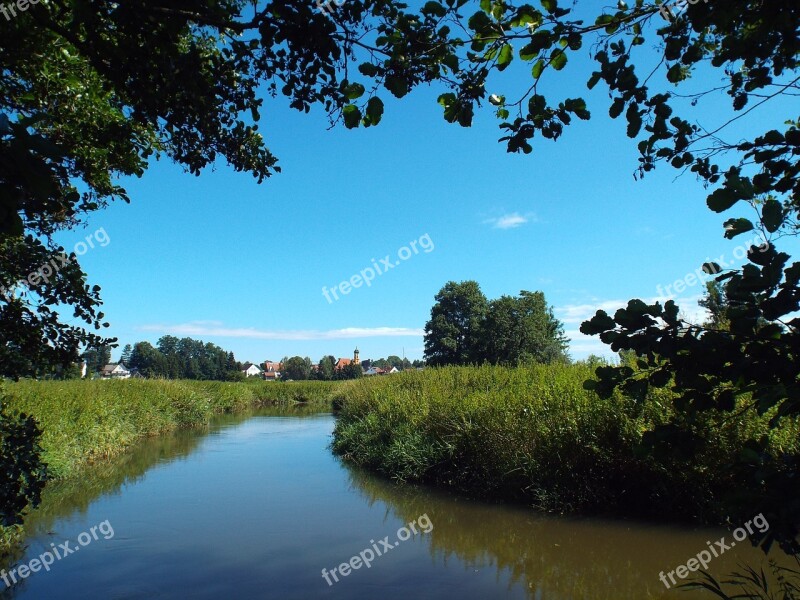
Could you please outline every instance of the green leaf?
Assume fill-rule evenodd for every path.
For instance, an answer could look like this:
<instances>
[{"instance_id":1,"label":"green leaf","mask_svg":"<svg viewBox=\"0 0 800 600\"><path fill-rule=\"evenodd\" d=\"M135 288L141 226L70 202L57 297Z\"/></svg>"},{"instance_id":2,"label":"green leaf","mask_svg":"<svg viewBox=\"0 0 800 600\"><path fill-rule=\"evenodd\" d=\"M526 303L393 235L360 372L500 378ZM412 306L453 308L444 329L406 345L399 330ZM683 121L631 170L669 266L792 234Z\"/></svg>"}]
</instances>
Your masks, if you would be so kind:
<instances>
[{"instance_id":1,"label":"green leaf","mask_svg":"<svg viewBox=\"0 0 800 600\"><path fill-rule=\"evenodd\" d=\"M384 105L381 99L377 97L371 97L367 104L366 113L366 119L370 125L377 125L381 120L384 110Z\"/></svg>"},{"instance_id":2,"label":"green leaf","mask_svg":"<svg viewBox=\"0 0 800 600\"><path fill-rule=\"evenodd\" d=\"M719 213L726 211L730 208L737 202L739 198L731 189L724 187L713 192L707 199L707 206L713 211Z\"/></svg>"},{"instance_id":3,"label":"green leaf","mask_svg":"<svg viewBox=\"0 0 800 600\"><path fill-rule=\"evenodd\" d=\"M346 128L350 129L358 127L361 119L361 113L357 106L351 104L344 107L343 111L344 121Z\"/></svg>"},{"instance_id":4,"label":"green leaf","mask_svg":"<svg viewBox=\"0 0 800 600\"><path fill-rule=\"evenodd\" d=\"M538 79L541 75L543 71L545 62L540 58L532 67L532 75L534 79Z\"/></svg>"},{"instance_id":5,"label":"green leaf","mask_svg":"<svg viewBox=\"0 0 800 600\"><path fill-rule=\"evenodd\" d=\"M550 63L553 68L558 71L562 70L566 66L567 62L567 56L565 52L562 51L557 54L553 56Z\"/></svg>"},{"instance_id":6,"label":"green leaf","mask_svg":"<svg viewBox=\"0 0 800 600\"><path fill-rule=\"evenodd\" d=\"M667 73L667 78L669 82L674 83L678 83L686 78L685 71L680 63L674 63L670 68Z\"/></svg>"},{"instance_id":7,"label":"green leaf","mask_svg":"<svg viewBox=\"0 0 800 600\"><path fill-rule=\"evenodd\" d=\"M539 54L540 48L532 42L525 46L520 49L519 54L521 60L528 61L533 59Z\"/></svg>"},{"instance_id":8,"label":"green leaf","mask_svg":"<svg viewBox=\"0 0 800 600\"><path fill-rule=\"evenodd\" d=\"M368 77L373 77L379 72L379 68L371 63L367 62L360 64L358 68L360 73Z\"/></svg>"},{"instance_id":9,"label":"green leaf","mask_svg":"<svg viewBox=\"0 0 800 600\"><path fill-rule=\"evenodd\" d=\"M622 98L615 98L609 110L609 114L611 118L617 118L622 112L625 106L625 103Z\"/></svg>"},{"instance_id":10,"label":"green leaf","mask_svg":"<svg viewBox=\"0 0 800 600\"><path fill-rule=\"evenodd\" d=\"M780 228L784 221L784 213L783 208L780 202L774 199L770 199L766 201L762 210L762 221L768 232L773 233Z\"/></svg>"},{"instance_id":11,"label":"green leaf","mask_svg":"<svg viewBox=\"0 0 800 600\"><path fill-rule=\"evenodd\" d=\"M444 17L447 13L447 9L443 6L437 2L431 0L424 5L421 11L424 14L428 14L438 18Z\"/></svg>"},{"instance_id":12,"label":"green leaf","mask_svg":"<svg viewBox=\"0 0 800 600\"><path fill-rule=\"evenodd\" d=\"M363 85L359 83L353 83L345 86L344 90L345 97L349 100L354 100L359 98L365 93L365 89Z\"/></svg>"},{"instance_id":13,"label":"green leaf","mask_svg":"<svg viewBox=\"0 0 800 600\"><path fill-rule=\"evenodd\" d=\"M589 335L595 335L609 330L613 330L616 325L613 319L603 310L599 310L591 319L582 323L580 327L580 332Z\"/></svg>"},{"instance_id":14,"label":"green leaf","mask_svg":"<svg viewBox=\"0 0 800 600\"><path fill-rule=\"evenodd\" d=\"M468 22L468 27L473 31L479 33L491 27L491 22L485 12L480 11L473 14L470 18Z\"/></svg>"},{"instance_id":15,"label":"green leaf","mask_svg":"<svg viewBox=\"0 0 800 600\"><path fill-rule=\"evenodd\" d=\"M557 7L557 0L541 0L541 4L548 13L552 14L556 11Z\"/></svg>"},{"instance_id":16,"label":"green leaf","mask_svg":"<svg viewBox=\"0 0 800 600\"><path fill-rule=\"evenodd\" d=\"M384 85L396 98L401 98L407 94L409 90L408 82L404 78L394 75L388 75L385 80Z\"/></svg>"},{"instance_id":17,"label":"green leaf","mask_svg":"<svg viewBox=\"0 0 800 600\"><path fill-rule=\"evenodd\" d=\"M728 219L724 224L725 232L724 237L728 239L732 239L742 233L753 230L754 226L752 222L745 218Z\"/></svg>"},{"instance_id":18,"label":"green leaf","mask_svg":"<svg viewBox=\"0 0 800 600\"><path fill-rule=\"evenodd\" d=\"M566 99L564 105L565 109L573 113L581 119L586 120L590 119L590 114L586 107L586 103L584 99L580 98L575 99Z\"/></svg>"},{"instance_id":19,"label":"green leaf","mask_svg":"<svg viewBox=\"0 0 800 600\"><path fill-rule=\"evenodd\" d=\"M501 49L497 61L497 66L499 71L504 71L513 59L513 49L510 44L506 43Z\"/></svg>"},{"instance_id":20,"label":"green leaf","mask_svg":"<svg viewBox=\"0 0 800 600\"><path fill-rule=\"evenodd\" d=\"M639 133L642 125L642 119L637 104L631 102L626 112L626 118L628 122L627 133L628 137L633 138Z\"/></svg>"},{"instance_id":21,"label":"green leaf","mask_svg":"<svg viewBox=\"0 0 800 600\"><path fill-rule=\"evenodd\" d=\"M531 116L534 117L543 113L546 108L547 103L545 97L538 94L534 94L529 100L528 105L528 109Z\"/></svg>"},{"instance_id":22,"label":"green leaf","mask_svg":"<svg viewBox=\"0 0 800 600\"><path fill-rule=\"evenodd\" d=\"M614 20L614 16L607 14L602 14L598 16L595 22L595 25L604 26L610 23Z\"/></svg>"},{"instance_id":23,"label":"green leaf","mask_svg":"<svg viewBox=\"0 0 800 600\"><path fill-rule=\"evenodd\" d=\"M517 11L516 15L511 22L511 27L523 27L531 24L534 27L538 27L542 22L542 14L530 5L522 5Z\"/></svg>"}]
</instances>

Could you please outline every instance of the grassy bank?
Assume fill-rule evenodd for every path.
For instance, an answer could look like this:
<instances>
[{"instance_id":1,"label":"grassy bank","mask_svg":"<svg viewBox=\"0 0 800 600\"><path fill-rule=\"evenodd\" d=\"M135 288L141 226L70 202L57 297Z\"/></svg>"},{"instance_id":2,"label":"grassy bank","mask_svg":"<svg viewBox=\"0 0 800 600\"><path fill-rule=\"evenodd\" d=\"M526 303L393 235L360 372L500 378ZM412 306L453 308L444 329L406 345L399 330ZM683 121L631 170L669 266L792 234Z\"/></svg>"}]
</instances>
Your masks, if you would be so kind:
<instances>
[{"instance_id":1,"label":"grassy bank","mask_svg":"<svg viewBox=\"0 0 800 600\"><path fill-rule=\"evenodd\" d=\"M329 409L336 383L322 382L274 382L250 381L233 383L221 382L148 380L102 381L79 381L25 381L3 384L0 393L9 409L34 416L43 432L41 444L50 479L62 478L74 475L87 465L122 453L142 438L166 433L182 427L205 426L214 415L244 410L261 405L307 402ZM19 528L0 529L0 554L19 536Z\"/></svg>"},{"instance_id":2,"label":"grassy bank","mask_svg":"<svg viewBox=\"0 0 800 600\"><path fill-rule=\"evenodd\" d=\"M292 382L282 383L253 381L231 383L225 382L150 380L126 380L122 381L24 381L4 385L9 408L34 416L43 430L42 445L50 476L57 478L70 475L83 466L96 460L110 457L122 452L141 438L161 434L182 427L205 425L214 415L242 410L259 405L298 402L310 402L328 407L335 384L324 382Z\"/></svg>"},{"instance_id":3,"label":"grassy bank","mask_svg":"<svg viewBox=\"0 0 800 600\"><path fill-rule=\"evenodd\" d=\"M351 382L337 392L343 408L334 433L334 450L346 459L396 479L448 485L471 495L517 501L556 512L588 512L657 515L708 521L720 520L717 498L737 485L726 465L738 454L744 440L763 432L771 437L774 448L798 449L797 424L769 433L766 418L710 414L700 427L706 443L695 461L648 457L635 452L644 431L670 417L671 403L667 392L661 390L639 406L620 396L604 401L581 386L592 374L592 369L580 364L510 368L495 367L434 369Z\"/></svg>"}]
</instances>

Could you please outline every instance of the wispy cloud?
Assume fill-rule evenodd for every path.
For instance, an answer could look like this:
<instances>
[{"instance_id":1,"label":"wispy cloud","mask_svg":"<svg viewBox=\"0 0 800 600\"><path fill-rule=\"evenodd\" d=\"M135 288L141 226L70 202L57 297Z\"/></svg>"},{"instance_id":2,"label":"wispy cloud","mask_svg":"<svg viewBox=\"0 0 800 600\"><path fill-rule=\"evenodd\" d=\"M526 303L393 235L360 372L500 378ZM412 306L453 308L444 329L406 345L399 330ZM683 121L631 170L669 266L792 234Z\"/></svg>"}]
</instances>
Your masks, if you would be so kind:
<instances>
[{"instance_id":1,"label":"wispy cloud","mask_svg":"<svg viewBox=\"0 0 800 600\"><path fill-rule=\"evenodd\" d=\"M598 310L603 310L612 315L618 308L624 308L627 304L627 300L611 300L599 301L594 302L590 302L583 304L573 304L555 308L554 311L559 320L566 324L579 324L586 320L590 319Z\"/></svg>"},{"instance_id":2,"label":"wispy cloud","mask_svg":"<svg viewBox=\"0 0 800 600\"><path fill-rule=\"evenodd\" d=\"M507 229L516 228L531 221L535 220L535 216L531 213L524 215L516 212L503 215L499 217L491 218L484 221L487 224L491 224L493 229Z\"/></svg>"},{"instance_id":3,"label":"wispy cloud","mask_svg":"<svg viewBox=\"0 0 800 600\"><path fill-rule=\"evenodd\" d=\"M226 327L217 322L198 321L180 324L150 324L139 326L138 330L160 332L177 335L196 336L211 336L237 338L274 340L326 340L383 337L420 337L424 335L424 329L418 328L383 327L365 328L353 327L331 330L263 330L252 328L234 328Z\"/></svg>"}]
</instances>

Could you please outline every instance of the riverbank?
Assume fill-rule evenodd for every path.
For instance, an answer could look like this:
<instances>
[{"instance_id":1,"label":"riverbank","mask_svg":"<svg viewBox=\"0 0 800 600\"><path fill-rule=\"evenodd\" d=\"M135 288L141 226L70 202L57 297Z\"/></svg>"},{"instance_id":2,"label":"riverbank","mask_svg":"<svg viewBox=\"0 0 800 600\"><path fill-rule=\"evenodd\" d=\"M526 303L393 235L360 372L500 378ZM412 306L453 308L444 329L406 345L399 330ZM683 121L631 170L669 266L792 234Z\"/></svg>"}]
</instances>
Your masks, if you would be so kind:
<instances>
[{"instance_id":1,"label":"riverbank","mask_svg":"<svg viewBox=\"0 0 800 600\"><path fill-rule=\"evenodd\" d=\"M656 390L640 406L618 395L604 401L582 386L594 373L587 365L537 365L511 369L491 366L435 369L349 382L338 392L344 399L334 433L333 450L346 460L398 480L440 484L475 497L515 501L556 513L609 514L710 522L722 521L720 497L738 486L729 467L748 438L769 435L773 447L789 452L798 450L798 428L796 423L777 431L768 431L768 416L758 417L752 411L732 419L730 414L709 414L700 426L707 443L692 461L646 456L636 452L644 432L671 417L672 403L667 390Z\"/></svg>"},{"instance_id":2,"label":"riverbank","mask_svg":"<svg viewBox=\"0 0 800 600\"><path fill-rule=\"evenodd\" d=\"M42 457L48 466L48 479L57 479L73 476L88 465L123 453L143 438L163 434L180 428L205 426L213 416L266 405L286 405L303 401L329 409L338 382L271 382L255 381L237 382L149 380L138 379L117 381L24 381L4 384L0 389L5 404L10 410L25 413L35 418L43 432L41 440ZM19 536L19 528L0 528L0 554L9 548Z\"/></svg>"}]
</instances>

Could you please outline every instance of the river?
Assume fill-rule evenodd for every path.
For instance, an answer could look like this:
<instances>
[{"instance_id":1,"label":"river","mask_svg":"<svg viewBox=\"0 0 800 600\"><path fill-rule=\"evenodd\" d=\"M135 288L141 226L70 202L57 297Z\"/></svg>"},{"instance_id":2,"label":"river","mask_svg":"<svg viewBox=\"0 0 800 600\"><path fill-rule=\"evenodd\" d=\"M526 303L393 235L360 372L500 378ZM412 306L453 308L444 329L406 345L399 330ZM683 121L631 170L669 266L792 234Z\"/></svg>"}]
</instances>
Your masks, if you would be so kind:
<instances>
[{"instance_id":1,"label":"river","mask_svg":"<svg viewBox=\"0 0 800 600\"><path fill-rule=\"evenodd\" d=\"M547 516L523 507L473 501L440 490L398 485L345 465L329 452L334 416L304 411L266 409L243 415L223 417L204 430L183 431L149 440L116 460L90 469L82 477L49 486L41 507L30 517L28 547L13 565L40 566L0 596L17 599L94 599L183 598L278 599L515 599L548 600L587 599L712 598L708 595L667 589L658 578L707 548L707 542L731 535L724 530L649 525L636 522ZM719 577L736 568L738 561L760 562L760 555L745 542L714 559L709 569Z\"/></svg>"}]
</instances>

